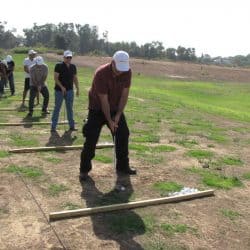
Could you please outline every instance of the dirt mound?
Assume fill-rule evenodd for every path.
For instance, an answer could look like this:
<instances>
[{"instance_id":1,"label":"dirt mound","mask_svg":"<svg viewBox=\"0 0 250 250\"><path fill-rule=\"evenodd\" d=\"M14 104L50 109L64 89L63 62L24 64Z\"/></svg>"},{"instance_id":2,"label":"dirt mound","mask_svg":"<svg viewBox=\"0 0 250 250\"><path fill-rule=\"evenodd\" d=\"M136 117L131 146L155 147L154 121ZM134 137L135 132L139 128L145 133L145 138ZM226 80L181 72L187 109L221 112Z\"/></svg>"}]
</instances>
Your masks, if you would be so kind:
<instances>
[{"instance_id":1,"label":"dirt mound","mask_svg":"<svg viewBox=\"0 0 250 250\"><path fill-rule=\"evenodd\" d=\"M173 62L159 61L147 60L131 58L131 67L134 74L141 74L149 76L155 76L179 79L193 80L212 81L242 82L245 83L250 82L250 69L240 68L234 68L224 67L212 65L203 65L191 63L183 62ZM73 62L79 66L96 68L100 65L111 61L111 57L80 56L73 57ZM61 60L61 56L53 54L46 54L47 60Z\"/></svg>"}]
</instances>

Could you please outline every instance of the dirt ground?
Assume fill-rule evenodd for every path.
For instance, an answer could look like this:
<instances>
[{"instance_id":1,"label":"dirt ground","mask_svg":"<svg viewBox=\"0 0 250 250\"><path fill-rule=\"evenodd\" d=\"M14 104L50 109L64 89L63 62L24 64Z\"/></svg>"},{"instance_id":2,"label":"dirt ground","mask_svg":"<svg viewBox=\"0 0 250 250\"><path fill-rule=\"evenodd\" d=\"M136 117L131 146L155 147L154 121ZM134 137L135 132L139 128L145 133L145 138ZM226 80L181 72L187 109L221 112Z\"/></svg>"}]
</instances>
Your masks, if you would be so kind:
<instances>
[{"instance_id":1,"label":"dirt ground","mask_svg":"<svg viewBox=\"0 0 250 250\"><path fill-rule=\"evenodd\" d=\"M195 175L183 175L183 168L200 165L197 160L183 156L184 148L174 143L174 135L169 129L169 124L162 124L165 128L160 143L176 146L177 150L165 155L165 164L157 167L152 164L144 164L138 160L131 158L131 164L137 167L138 175L130 178L124 177L117 177L113 170L112 164L105 164L95 161L90 180L82 185L78 181L80 151L15 154L8 157L0 158L0 250L41 249L67 249L71 250L98 249L108 250L117 249L127 250L134 249L192 249L245 250L250 249L250 196L250 181L244 181L244 188L236 188L229 190L215 190L215 196L191 201L162 205L119 212L111 214L118 218L122 215L132 219L141 229L135 232L131 231L121 234L113 232L108 225L111 219L110 214L101 214L84 217L52 222L47 221L50 212L65 210L69 203L79 208L97 206L97 198L108 198L116 192L115 186L122 183L126 188L125 193L118 192L122 197L124 202L156 198L159 194L153 191L148 192L149 186L158 181L174 181L189 186L191 182L199 188L199 177ZM250 82L250 69L223 68L215 66L203 66L194 64L150 61L131 59L131 66L135 74L141 74L191 80L236 81L245 83ZM39 137L39 144L44 146L55 145L72 145L76 136L81 136L80 131L71 133L59 130L58 134L52 134L44 127L32 130L24 127L0 127L0 150L6 150L10 148L10 142L9 135L14 131L23 135ZM225 121L216 117L210 117L218 126L227 128L227 132L237 139L234 144L224 146L214 143L213 151L219 154L237 154L244 162L244 167L223 169L224 173L239 175L249 170L250 158L250 148L242 146L241 141L250 140L249 133L233 130L240 124L230 121ZM165 222L170 223L182 223L198 230L194 233L190 232L168 236L146 232L146 225L142 218L148 218L152 214L157 216L157 223ZM19 175L4 171L9 165L35 167L41 168L44 174L38 179L23 178ZM74 58L74 62L79 66L90 66L95 68L102 63L109 62L110 58L100 58L83 56ZM58 196L51 196L48 192L49 184L60 183L68 188ZM219 211L224 208L228 208L241 214L235 221L222 216ZM210 143L206 138L195 137L200 146L206 149ZM16 121L19 119L8 113L9 120ZM46 55L50 59L61 58L54 55ZM60 159L57 161L47 161L52 158ZM244 124L248 129L250 124ZM1 112L0 117L6 115ZM161 247L161 242L166 243Z\"/></svg>"}]
</instances>

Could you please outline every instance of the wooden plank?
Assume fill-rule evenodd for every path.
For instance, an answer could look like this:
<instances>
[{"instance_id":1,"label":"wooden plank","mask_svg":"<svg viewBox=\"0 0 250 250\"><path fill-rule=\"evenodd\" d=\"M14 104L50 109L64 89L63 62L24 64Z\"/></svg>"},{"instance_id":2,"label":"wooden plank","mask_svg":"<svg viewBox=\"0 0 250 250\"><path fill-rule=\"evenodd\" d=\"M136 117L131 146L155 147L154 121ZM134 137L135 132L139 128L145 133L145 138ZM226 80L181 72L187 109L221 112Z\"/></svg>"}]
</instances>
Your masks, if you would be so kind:
<instances>
[{"instance_id":1,"label":"wooden plank","mask_svg":"<svg viewBox=\"0 0 250 250\"><path fill-rule=\"evenodd\" d=\"M15 108L0 108L0 111L4 111L2 112L7 111L14 111L23 112L28 111L28 107L22 108L23 107L19 107ZM34 111L42 111L41 108L34 108Z\"/></svg>"},{"instance_id":2,"label":"wooden plank","mask_svg":"<svg viewBox=\"0 0 250 250\"><path fill-rule=\"evenodd\" d=\"M182 195L178 196L173 196L153 199L147 200L137 201L125 203L110 205L103 206L91 208L87 208L72 210L53 212L49 214L49 220L52 221L56 220L69 218L83 216L87 216L93 214L113 211L125 209L129 209L148 206L155 205L170 203L179 202L196 198L202 198L200 197L210 196L214 195L214 190L204 190L206 191L201 191L189 194Z\"/></svg>"},{"instance_id":3,"label":"wooden plank","mask_svg":"<svg viewBox=\"0 0 250 250\"><path fill-rule=\"evenodd\" d=\"M24 148L13 149L9 149L8 152L13 153L30 153L34 152L49 151L58 151L71 150L75 150L82 149L83 147L83 145L72 145L70 146L56 146L42 147ZM105 143L103 144L98 144L96 145L96 149L109 148L111 148L115 145L111 143Z\"/></svg>"},{"instance_id":4,"label":"wooden plank","mask_svg":"<svg viewBox=\"0 0 250 250\"><path fill-rule=\"evenodd\" d=\"M32 126L33 125L51 125L51 122L21 122L19 123L0 123L0 126L23 126L28 125L26 126L30 125ZM65 124L68 124L68 121L62 121L57 123L60 125Z\"/></svg>"}]
</instances>

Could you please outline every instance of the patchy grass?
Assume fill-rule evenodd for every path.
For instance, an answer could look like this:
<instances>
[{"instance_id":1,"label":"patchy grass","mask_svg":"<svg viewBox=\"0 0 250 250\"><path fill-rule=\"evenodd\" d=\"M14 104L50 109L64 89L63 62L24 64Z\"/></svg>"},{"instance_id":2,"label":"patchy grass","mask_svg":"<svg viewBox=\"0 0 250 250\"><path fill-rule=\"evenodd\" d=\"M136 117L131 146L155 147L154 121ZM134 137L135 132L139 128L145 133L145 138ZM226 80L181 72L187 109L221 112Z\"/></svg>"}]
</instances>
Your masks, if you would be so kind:
<instances>
[{"instance_id":1,"label":"patchy grass","mask_svg":"<svg viewBox=\"0 0 250 250\"><path fill-rule=\"evenodd\" d=\"M63 160L60 158L50 157L46 157L45 160L52 163L57 164L62 162Z\"/></svg>"},{"instance_id":2,"label":"patchy grass","mask_svg":"<svg viewBox=\"0 0 250 250\"><path fill-rule=\"evenodd\" d=\"M55 197L55 196L59 196L60 193L69 190L69 188L62 184L51 184L48 189L48 191L49 195Z\"/></svg>"},{"instance_id":3,"label":"patchy grass","mask_svg":"<svg viewBox=\"0 0 250 250\"><path fill-rule=\"evenodd\" d=\"M213 157L214 153L210 151L202 150L196 149L198 150L189 150L186 154L187 156L199 159L209 159Z\"/></svg>"},{"instance_id":4,"label":"patchy grass","mask_svg":"<svg viewBox=\"0 0 250 250\"><path fill-rule=\"evenodd\" d=\"M182 146L186 148L190 148L194 146L194 145L198 145L198 142L194 140L186 139L181 139L179 140L178 140L173 141L177 144Z\"/></svg>"},{"instance_id":5,"label":"patchy grass","mask_svg":"<svg viewBox=\"0 0 250 250\"><path fill-rule=\"evenodd\" d=\"M39 145L39 143L37 139L29 135L25 135L17 133L11 133L9 136L12 141L12 145L17 146L23 147L27 146L30 147L34 147Z\"/></svg>"},{"instance_id":6,"label":"patchy grass","mask_svg":"<svg viewBox=\"0 0 250 250\"><path fill-rule=\"evenodd\" d=\"M208 186L217 188L222 189L230 189L234 187L239 187L243 186L243 183L236 177L228 177L211 172L207 170L201 169L200 169L193 167L194 168L185 169L189 172L199 174L201 177L202 175L202 183Z\"/></svg>"},{"instance_id":7,"label":"patchy grass","mask_svg":"<svg viewBox=\"0 0 250 250\"><path fill-rule=\"evenodd\" d=\"M10 155L10 153L6 151L0 150L0 158L3 158L11 156Z\"/></svg>"},{"instance_id":8,"label":"patchy grass","mask_svg":"<svg viewBox=\"0 0 250 250\"><path fill-rule=\"evenodd\" d=\"M188 226L185 224L166 224L164 223L160 225L161 229L166 233L171 236L177 233L185 233L189 231L190 230L194 232L198 231L197 230Z\"/></svg>"},{"instance_id":9,"label":"patchy grass","mask_svg":"<svg viewBox=\"0 0 250 250\"><path fill-rule=\"evenodd\" d=\"M112 163L113 159L110 157L104 155L96 154L94 159L100 162L107 164Z\"/></svg>"},{"instance_id":10,"label":"patchy grass","mask_svg":"<svg viewBox=\"0 0 250 250\"><path fill-rule=\"evenodd\" d=\"M243 175L244 180L245 179L250 180L250 172L246 173Z\"/></svg>"},{"instance_id":11,"label":"patchy grass","mask_svg":"<svg viewBox=\"0 0 250 250\"><path fill-rule=\"evenodd\" d=\"M66 210L73 210L81 208L81 206L80 205L69 202L65 202L67 203L62 204L62 208Z\"/></svg>"},{"instance_id":12,"label":"patchy grass","mask_svg":"<svg viewBox=\"0 0 250 250\"><path fill-rule=\"evenodd\" d=\"M219 162L220 162L226 165L236 165L238 166L243 165L243 161L239 158L236 158L232 156L226 156L228 157L224 157L219 160Z\"/></svg>"},{"instance_id":13,"label":"patchy grass","mask_svg":"<svg viewBox=\"0 0 250 250\"><path fill-rule=\"evenodd\" d=\"M132 138L132 142L148 143L159 143L160 141L160 137L157 135L151 134L147 134L145 135L141 135L137 137L136 136Z\"/></svg>"},{"instance_id":14,"label":"patchy grass","mask_svg":"<svg viewBox=\"0 0 250 250\"><path fill-rule=\"evenodd\" d=\"M236 211L235 211L228 209L221 209L221 211L222 215L226 217L227 218L228 218L233 221L234 220L241 216L241 214Z\"/></svg>"},{"instance_id":15,"label":"patchy grass","mask_svg":"<svg viewBox=\"0 0 250 250\"><path fill-rule=\"evenodd\" d=\"M34 167L21 167L14 165L9 165L5 170L6 172L11 173L20 174L25 177L33 179L39 178L40 176L44 175L43 171L41 169Z\"/></svg>"},{"instance_id":16,"label":"patchy grass","mask_svg":"<svg viewBox=\"0 0 250 250\"><path fill-rule=\"evenodd\" d=\"M175 182L158 182L153 185L153 188L159 191L160 191L161 195L164 196L167 194L165 193L172 192L176 192L180 191L183 187L183 186Z\"/></svg>"}]
</instances>

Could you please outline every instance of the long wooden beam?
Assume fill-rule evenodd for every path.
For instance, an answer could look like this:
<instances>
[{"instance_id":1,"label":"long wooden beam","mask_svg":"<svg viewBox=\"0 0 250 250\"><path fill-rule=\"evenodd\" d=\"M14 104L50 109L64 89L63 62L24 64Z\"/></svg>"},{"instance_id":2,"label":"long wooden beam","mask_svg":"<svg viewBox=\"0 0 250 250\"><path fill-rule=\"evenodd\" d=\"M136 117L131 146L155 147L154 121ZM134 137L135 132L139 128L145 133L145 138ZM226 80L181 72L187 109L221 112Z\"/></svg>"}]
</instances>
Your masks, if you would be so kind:
<instances>
[{"instance_id":1,"label":"long wooden beam","mask_svg":"<svg viewBox=\"0 0 250 250\"><path fill-rule=\"evenodd\" d=\"M91 208L87 208L72 210L53 212L49 214L49 220L52 221L69 218L83 216L87 216L93 214L113 211L125 209L129 209L148 206L155 205L170 203L178 202L192 199L197 198L214 195L214 190L204 190L206 191L201 191L189 194L159 198L147 200L137 201L125 203L110 205L103 206Z\"/></svg>"},{"instance_id":2,"label":"long wooden beam","mask_svg":"<svg viewBox=\"0 0 250 250\"><path fill-rule=\"evenodd\" d=\"M30 121L32 122L28 122L12 123L0 123L0 126L18 126L33 125L51 125L51 122L34 122ZM60 125L65 124L68 124L68 121L62 121L57 123Z\"/></svg>"},{"instance_id":3,"label":"long wooden beam","mask_svg":"<svg viewBox=\"0 0 250 250\"><path fill-rule=\"evenodd\" d=\"M75 150L82 149L83 147L83 145L73 145L69 146L57 146L39 147L27 148L9 149L8 152L11 153L30 153L34 152L49 151L58 151L71 150ZM98 144L96 145L96 149L109 148L115 147L113 143L105 143L103 144Z\"/></svg>"},{"instance_id":4,"label":"long wooden beam","mask_svg":"<svg viewBox=\"0 0 250 250\"><path fill-rule=\"evenodd\" d=\"M17 108L0 108L0 111L18 111L23 112L28 111L28 107L22 108L23 107L19 107ZM34 108L34 111L40 111L42 110L38 108Z\"/></svg>"}]
</instances>

